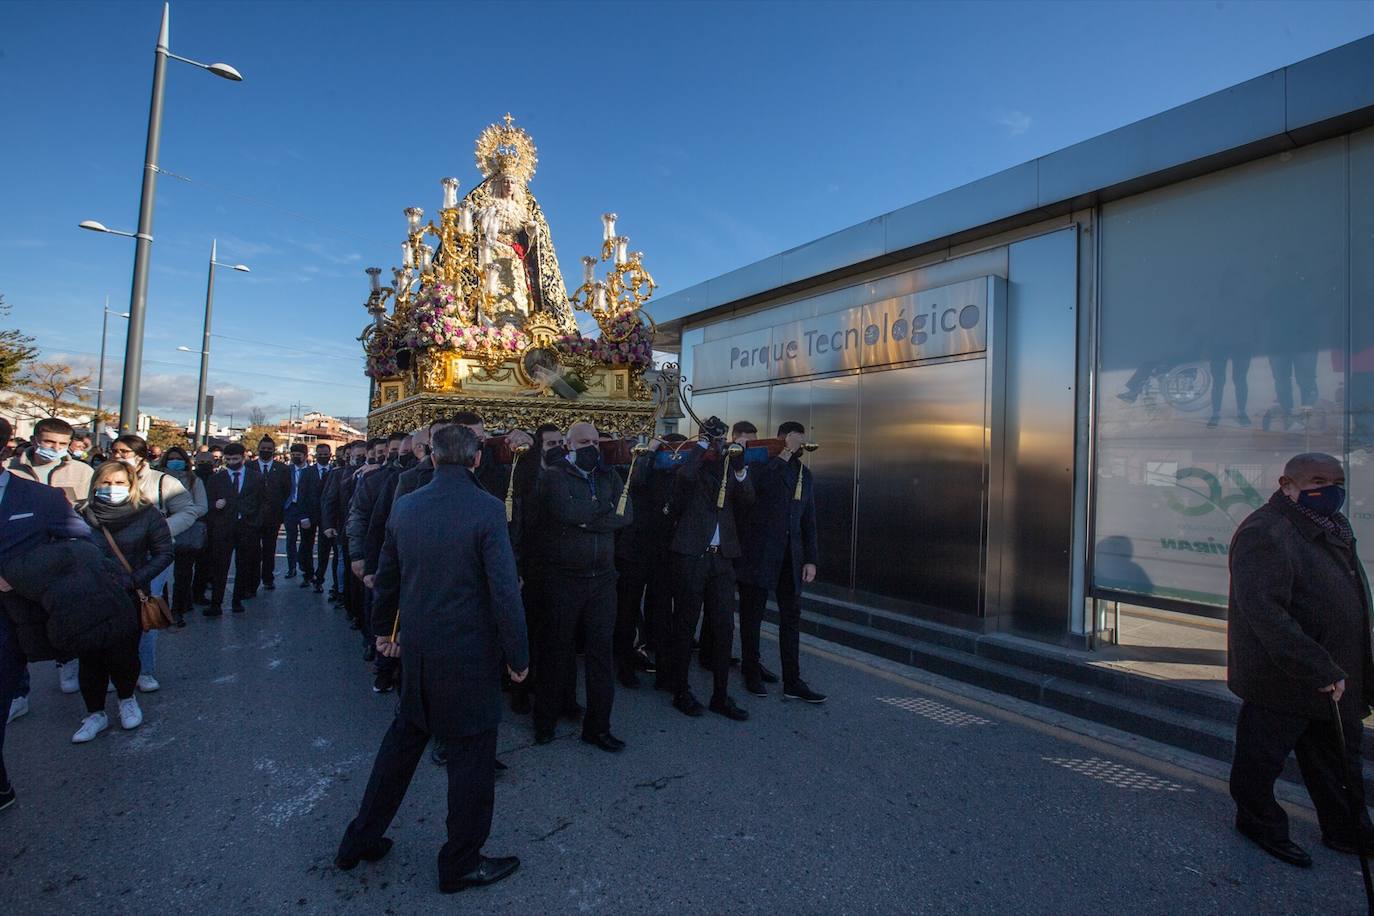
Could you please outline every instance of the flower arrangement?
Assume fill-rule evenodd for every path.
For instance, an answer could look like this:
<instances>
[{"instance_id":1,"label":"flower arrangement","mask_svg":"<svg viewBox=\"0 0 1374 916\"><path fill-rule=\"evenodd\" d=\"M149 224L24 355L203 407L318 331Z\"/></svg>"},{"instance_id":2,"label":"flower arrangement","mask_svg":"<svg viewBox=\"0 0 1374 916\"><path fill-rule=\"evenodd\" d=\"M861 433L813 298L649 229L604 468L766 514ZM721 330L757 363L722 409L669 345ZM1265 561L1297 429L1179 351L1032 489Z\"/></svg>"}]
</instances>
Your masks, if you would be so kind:
<instances>
[{"instance_id":1,"label":"flower arrangement","mask_svg":"<svg viewBox=\"0 0 1374 916\"><path fill-rule=\"evenodd\" d=\"M514 354L522 351L529 342L526 335L513 325L489 326L469 326L459 314L460 299L447 284L435 284L425 288L413 304L410 325L406 335L406 345L416 349L434 347L472 353L504 351Z\"/></svg>"},{"instance_id":2,"label":"flower arrangement","mask_svg":"<svg viewBox=\"0 0 1374 916\"><path fill-rule=\"evenodd\" d=\"M554 343L558 350L568 355L583 356L608 364L648 368L652 366L653 336L636 309L631 309L615 317L599 338L587 338L576 332L562 336Z\"/></svg>"},{"instance_id":3,"label":"flower arrangement","mask_svg":"<svg viewBox=\"0 0 1374 916\"><path fill-rule=\"evenodd\" d=\"M379 327L368 339L366 346L366 359L365 374L374 379L391 378L401 374L398 359L398 352L403 346L402 337Z\"/></svg>"}]
</instances>

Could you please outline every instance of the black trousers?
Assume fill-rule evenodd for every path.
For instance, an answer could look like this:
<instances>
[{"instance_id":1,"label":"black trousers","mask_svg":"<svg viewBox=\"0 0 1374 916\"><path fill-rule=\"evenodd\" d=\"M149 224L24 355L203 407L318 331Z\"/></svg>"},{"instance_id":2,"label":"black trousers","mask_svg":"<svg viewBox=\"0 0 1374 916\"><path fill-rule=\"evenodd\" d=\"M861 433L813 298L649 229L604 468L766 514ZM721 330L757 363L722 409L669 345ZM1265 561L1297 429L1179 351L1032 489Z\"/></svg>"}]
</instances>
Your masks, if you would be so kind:
<instances>
[{"instance_id":1,"label":"black trousers","mask_svg":"<svg viewBox=\"0 0 1374 916\"><path fill-rule=\"evenodd\" d=\"M531 570L526 570L523 575L522 596L527 627L530 665L527 677L522 682L510 684L512 696L536 697L536 686L545 669L543 657L549 613L545 604L542 574ZM575 681L571 688L568 695L575 693ZM560 698L559 707L563 704Z\"/></svg>"},{"instance_id":2,"label":"black trousers","mask_svg":"<svg viewBox=\"0 0 1374 916\"><path fill-rule=\"evenodd\" d=\"M688 691L692 640L703 611L710 627L703 627L703 653L708 650L713 674L713 699L723 701L727 695L732 644L735 595L735 580L732 560L710 552L696 557L673 554L671 558L672 575L675 582L670 684L677 695Z\"/></svg>"},{"instance_id":3,"label":"black trousers","mask_svg":"<svg viewBox=\"0 0 1374 916\"><path fill-rule=\"evenodd\" d=\"M316 535L316 519L312 519L309 527L305 528L300 527L301 514L293 507L288 509L285 519L287 567L290 573L299 569L305 578L314 580L314 551Z\"/></svg>"},{"instance_id":4,"label":"black trousers","mask_svg":"<svg viewBox=\"0 0 1374 916\"><path fill-rule=\"evenodd\" d=\"M276 551L276 546L282 523L263 524L258 530L261 568L261 583L265 585L274 583Z\"/></svg>"},{"instance_id":5,"label":"black trousers","mask_svg":"<svg viewBox=\"0 0 1374 916\"><path fill-rule=\"evenodd\" d=\"M617 559L617 614L614 638L614 653L617 669L635 670L635 648L637 643L656 653L662 652L667 645L670 622L671 590L667 554L663 553L640 559Z\"/></svg>"},{"instance_id":6,"label":"black trousers","mask_svg":"<svg viewBox=\"0 0 1374 916\"><path fill-rule=\"evenodd\" d=\"M203 549L198 551L188 551L178 550L174 556L171 610L183 614L192 610L192 597L200 575L201 557L207 551Z\"/></svg>"},{"instance_id":7,"label":"black trousers","mask_svg":"<svg viewBox=\"0 0 1374 916\"><path fill-rule=\"evenodd\" d=\"M139 636L99 652L79 655L78 683L88 714L105 710L107 684L112 681L119 699L127 699L132 696L141 668L138 652Z\"/></svg>"},{"instance_id":8,"label":"black trousers","mask_svg":"<svg viewBox=\"0 0 1374 916\"><path fill-rule=\"evenodd\" d=\"M612 645L616 614L616 576L614 572L593 577L578 577L550 572L545 577L548 616L544 629L544 649L541 658L545 671L536 688L535 725L544 728L553 728L565 697L575 693L576 665L576 636L580 626L585 637L584 662L587 701L583 724L583 734L594 735L609 731L614 695Z\"/></svg>"},{"instance_id":9,"label":"black trousers","mask_svg":"<svg viewBox=\"0 0 1374 916\"><path fill-rule=\"evenodd\" d=\"M1324 836L1353 841L1356 835L1351 810L1342 787L1348 773L1360 774L1362 723L1356 710L1342 707L1342 715L1347 752L1346 760L1340 758L1335 722L1288 715L1247 703L1243 703L1237 722L1235 755L1230 776L1230 792L1237 806L1237 822L1276 840L1288 838L1288 817L1274 797L1274 785L1290 752L1295 752L1302 777L1316 810ZM1359 818L1365 830L1373 829L1364 800L1363 780L1356 774L1352 787L1359 802Z\"/></svg>"},{"instance_id":10,"label":"black trousers","mask_svg":"<svg viewBox=\"0 0 1374 916\"><path fill-rule=\"evenodd\" d=\"M315 584L322 585L326 577L331 572L331 554L335 547L334 539L326 536L323 532L319 532L316 540L317 554L313 579ZM331 587L337 588L337 575L331 581Z\"/></svg>"},{"instance_id":11,"label":"black trousers","mask_svg":"<svg viewBox=\"0 0 1374 916\"><path fill-rule=\"evenodd\" d=\"M211 605L217 608L222 607L226 588L231 556L234 560L235 578L233 601L238 602L254 596L258 584L259 564L258 554L259 546L258 529L246 524L237 523L232 526L224 526L210 530L208 548L212 556Z\"/></svg>"},{"instance_id":12,"label":"black trousers","mask_svg":"<svg viewBox=\"0 0 1374 916\"><path fill-rule=\"evenodd\" d=\"M779 647L783 686L791 686L800 680L799 663L799 636L800 614L799 596L789 550L784 552L782 567L774 591L779 610ZM768 589L741 582L738 582L741 655L741 671L746 675L757 675L760 663L760 632L768 595Z\"/></svg>"},{"instance_id":13,"label":"black trousers","mask_svg":"<svg viewBox=\"0 0 1374 916\"><path fill-rule=\"evenodd\" d=\"M352 571L350 567L352 558L348 550L346 539L341 537L338 542L342 551L342 568L344 603L347 616L363 630L366 637L367 621L365 615L364 599L365 589L361 580Z\"/></svg>"},{"instance_id":14,"label":"black trousers","mask_svg":"<svg viewBox=\"0 0 1374 916\"><path fill-rule=\"evenodd\" d=\"M452 882L478 866L481 850L489 835L494 807L497 730L493 729L475 735L443 738L447 753L448 793L447 840L438 854L438 869L441 882ZM431 736L405 719L398 713L383 739L370 776L357 817L348 826L339 849L339 856L356 854L382 838L397 813Z\"/></svg>"},{"instance_id":15,"label":"black trousers","mask_svg":"<svg viewBox=\"0 0 1374 916\"><path fill-rule=\"evenodd\" d=\"M215 564L213 554L210 548L209 535L207 530L206 546L197 555L195 563L192 584L194 599L203 600L207 598L213 581Z\"/></svg>"}]
</instances>

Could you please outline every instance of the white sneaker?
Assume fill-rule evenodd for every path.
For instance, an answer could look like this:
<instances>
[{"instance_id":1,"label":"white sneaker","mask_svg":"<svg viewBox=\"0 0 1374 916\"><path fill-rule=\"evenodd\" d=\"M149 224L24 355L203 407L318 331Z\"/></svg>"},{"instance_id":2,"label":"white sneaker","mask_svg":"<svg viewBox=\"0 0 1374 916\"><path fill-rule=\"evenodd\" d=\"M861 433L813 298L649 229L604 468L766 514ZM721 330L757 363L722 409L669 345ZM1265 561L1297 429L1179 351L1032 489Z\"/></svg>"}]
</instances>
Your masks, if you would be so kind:
<instances>
[{"instance_id":1,"label":"white sneaker","mask_svg":"<svg viewBox=\"0 0 1374 916\"><path fill-rule=\"evenodd\" d=\"M79 661L74 659L62 664L58 664L59 684L62 694L72 694L79 691Z\"/></svg>"},{"instance_id":2,"label":"white sneaker","mask_svg":"<svg viewBox=\"0 0 1374 916\"><path fill-rule=\"evenodd\" d=\"M143 715L135 697L119 700L120 721L123 728L127 730L136 728L143 723Z\"/></svg>"},{"instance_id":3,"label":"white sneaker","mask_svg":"<svg viewBox=\"0 0 1374 916\"><path fill-rule=\"evenodd\" d=\"M11 722L28 713L29 709L29 702L27 696L16 696L12 700L8 713L7 723Z\"/></svg>"},{"instance_id":4,"label":"white sneaker","mask_svg":"<svg viewBox=\"0 0 1374 916\"><path fill-rule=\"evenodd\" d=\"M160 688L160 684L155 677L149 674L140 674L137 680L136 685L139 692L146 693L156 692Z\"/></svg>"},{"instance_id":5,"label":"white sneaker","mask_svg":"<svg viewBox=\"0 0 1374 916\"><path fill-rule=\"evenodd\" d=\"M108 718L105 712L98 712L87 715L81 725L72 738L72 743L85 743L94 739L97 735L108 727Z\"/></svg>"}]
</instances>

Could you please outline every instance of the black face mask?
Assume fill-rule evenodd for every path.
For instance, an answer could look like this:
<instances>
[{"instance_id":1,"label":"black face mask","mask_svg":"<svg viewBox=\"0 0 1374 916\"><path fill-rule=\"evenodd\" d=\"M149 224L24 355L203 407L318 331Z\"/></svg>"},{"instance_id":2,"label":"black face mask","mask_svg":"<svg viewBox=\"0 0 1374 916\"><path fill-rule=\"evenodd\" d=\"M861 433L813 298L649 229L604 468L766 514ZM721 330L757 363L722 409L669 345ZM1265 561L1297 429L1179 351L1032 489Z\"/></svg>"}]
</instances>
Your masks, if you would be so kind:
<instances>
[{"instance_id":1,"label":"black face mask","mask_svg":"<svg viewBox=\"0 0 1374 916\"><path fill-rule=\"evenodd\" d=\"M432 449L430 445L426 444L423 448L425 456L429 457L432 453Z\"/></svg>"},{"instance_id":2,"label":"black face mask","mask_svg":"<svg viewBox=\"0 0 1374 916\"><path fill-rule=\"evenodd\" d=\"M599 466L601 454L599 446L591 444L577 449L575 453L575 462L577 467L585 472L592 472Z\"/></svg>"},{"instance_id":3,"label":"black face mask","mask_svg":"<svg viewBox=\"0 0 1374 916\"><path fill-rule=\"evenodd\" d=\"M412 452L408 452L400 456L399 462L401 467L405 469L408 469L412 467L418 462L418 458Z\"/></svg>"},{"instance_id":4,"label":"black face mask","mask_svg":"<svg viewBox=\"0 0 1374 916\"><path fill-rule=\"evenodd\" d=\"M567 452L566 448L562 445L555 445L545 450L542 455L543 463L545 467L553 467L557 462L565 459Z\"/></svg>"},{"instance_id":5,"label":"black face mask","mask_svg":"<svg viewBox=\"0 0 1374 916\"><path fill-rule=\"evenodd\" d=\"M381 463L382 459L380 456L373 456L368 459L368 464L377 465Z\"/></svg>"},{"instance_id":6,"label":"black face mask","mask_svg":"<svg viewBox=\"0 0 1374 916\"><path fill-rule=\"evenodd\" d=\"M297 454L292 456L292 463L297 466L303 466L306 460L304 455Z\"/></svg>"}]
</instances>

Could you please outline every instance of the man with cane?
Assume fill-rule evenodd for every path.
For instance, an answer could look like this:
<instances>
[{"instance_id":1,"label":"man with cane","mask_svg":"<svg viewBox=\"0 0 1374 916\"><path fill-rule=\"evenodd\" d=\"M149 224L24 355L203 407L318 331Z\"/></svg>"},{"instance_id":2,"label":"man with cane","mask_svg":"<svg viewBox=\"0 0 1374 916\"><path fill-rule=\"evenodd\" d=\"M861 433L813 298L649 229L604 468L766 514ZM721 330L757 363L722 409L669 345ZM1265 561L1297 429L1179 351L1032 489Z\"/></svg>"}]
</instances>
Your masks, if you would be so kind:
<instances>
[{"instance_id":1,"label":"man with cane","mask_svg":"<svg viewBox=\"0 0 1374 916\"><path fill-rule=\"evenodd\" d=\"M1228 685L1242 700L1229 788L1237 806L1237 829L1271 855L1296 866L1310 867L1311 857L1289 838L1287 817L1272 792L1289 752L1295 752L1302 776L1315 807L1326 847L1352 854L1374 850L1374 830L1365 805L1360 763L1361 726L1374 690L1374 656L1371 652L1369 585L1359 561L1351 525L1340 510L1345 498L1345 474L1339 461L1328 454L1308 453L1290 458L1279 481L1280 489L1239 526L1230 549L1231 578L1228 637Z\"/></svg>"}]
</instances>

